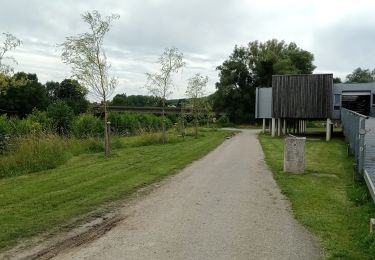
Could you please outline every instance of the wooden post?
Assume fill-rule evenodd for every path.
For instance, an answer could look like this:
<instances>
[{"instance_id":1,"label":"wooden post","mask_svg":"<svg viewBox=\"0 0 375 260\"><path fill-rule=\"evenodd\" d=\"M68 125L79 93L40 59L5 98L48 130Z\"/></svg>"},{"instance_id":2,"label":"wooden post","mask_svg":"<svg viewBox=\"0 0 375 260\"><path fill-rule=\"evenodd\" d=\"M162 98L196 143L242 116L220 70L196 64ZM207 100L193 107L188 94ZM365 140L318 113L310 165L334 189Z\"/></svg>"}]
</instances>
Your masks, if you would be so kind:
<instances>
[{"instance_id":1,"label":"wooden post","mask_svg":"<svg viewBox=\"0 0 375 260\"><path fill-rule=\"evenodd\" d=\"M327 119L326 126L326 141L330 141L331 139L331 121L328 117Z\"/></svg>"},{"instance_id":2,"label":"wooden post","mask_svg":"<svg viewBox=\"0 0 375 260\"><path fill-rule=\"evenodd\" d=\"M282 122L280 118L278 120L278 136L281 136L281 128Z\"/></svg>"},{"instance_id":3,"label":"wooden post","mask_svg":"<svg viewBox=\"0 0 375 260\"><path fill-rule=\"evenodd\" d=\"M271 128L272 126L272 132L271 130L272 134L272 137L276 136L275 135L275 130L276 132L275 125L275 118L272 118L271 124L272 124Z\"/></svg>"},{"instance_id":4,"label":"wooden post","mask_svg":"<svg viewBox=\"0 0 375 260\"><path fill-rule=\"evenodd\" d=\"M286 135L287 134L286 131L286 119L283 119L283 134Z\"/></svg>"},{"instance_id":5,"label":"wooden post","mask_svg":"<svg viewBox=\"0 0 375 260\"><path fill-rule=\"evenodd\" d=\"M262 132L265 133L266 120L267 119L263 118L263 123Z\"/></svg>"}]
</instances>

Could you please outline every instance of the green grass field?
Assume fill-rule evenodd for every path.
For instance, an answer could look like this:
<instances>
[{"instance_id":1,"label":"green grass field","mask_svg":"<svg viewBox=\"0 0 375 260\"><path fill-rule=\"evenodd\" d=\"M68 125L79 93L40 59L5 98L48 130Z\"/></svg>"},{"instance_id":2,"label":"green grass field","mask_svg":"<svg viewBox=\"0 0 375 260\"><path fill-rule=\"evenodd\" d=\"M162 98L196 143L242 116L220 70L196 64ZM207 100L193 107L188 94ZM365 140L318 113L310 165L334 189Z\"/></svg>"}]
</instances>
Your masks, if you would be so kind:
<instances>
[{"instance_id":1,"label":"green grass field","mask_svg":"<svg viewBox=\"0 0 375 260\"><path fill-rule=\"evenodd\" d=\"M153 144L141 137L125 138L124 148L113 150L110 158L105 158L101 153L81 154L70 159L65 163L54 169L37 172L25 175L0 179L0 250L4 250L9 247L26 238L51 229L68 221L88 213L93 210L110 202L124 198L139 188L156 181L181 169L193 161L203 156L220 144L230 132L226 131L206 131L197 139L187 136L184 141L172 142L165 145Z\"/></svg>"},{"instance_id":2,"label":"green grass field","mask_svg":"<svg viewBox=\"0 0 375 260\"><path fill-rule=\"evenodd\" d=\"M304 175L296 175L283 173L283 138L273 138L266 134L259 136L265 155L266 161L273 173L275 179L283 192L291 202L295 217L319 238L327 259L375 259L375 235L369 234L369 219L375 216L375 207L368 193L366 185L362 183L353 183L352 176L353 159L347 156L347 146L342 138L335 138L330 142L319 140L306 140L306 170Z\"/></svg>"}]
</instances>

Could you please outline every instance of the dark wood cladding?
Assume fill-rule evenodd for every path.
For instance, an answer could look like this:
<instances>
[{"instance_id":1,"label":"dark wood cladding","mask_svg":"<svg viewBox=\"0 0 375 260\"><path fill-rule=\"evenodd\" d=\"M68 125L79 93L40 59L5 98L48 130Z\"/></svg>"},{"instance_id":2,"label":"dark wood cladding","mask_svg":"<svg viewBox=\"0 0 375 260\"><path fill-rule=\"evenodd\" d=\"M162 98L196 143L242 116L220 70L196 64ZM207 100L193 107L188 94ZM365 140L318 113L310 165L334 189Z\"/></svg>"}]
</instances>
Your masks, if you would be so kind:
<instances>
[{"instance_id":1,"label":"dark wood cladding","mask_svg":"<svg viewBox=\"0 0 375 260\"><path fill-rule=\"evenodd\" d=\"M274 75L272 78L272 98L273 106L272 117L277 118L288 118L311 119L319 119L330 118L332 109L333 95L333 74L312 74L310 75Z\"/></svg>"}]
</instances>

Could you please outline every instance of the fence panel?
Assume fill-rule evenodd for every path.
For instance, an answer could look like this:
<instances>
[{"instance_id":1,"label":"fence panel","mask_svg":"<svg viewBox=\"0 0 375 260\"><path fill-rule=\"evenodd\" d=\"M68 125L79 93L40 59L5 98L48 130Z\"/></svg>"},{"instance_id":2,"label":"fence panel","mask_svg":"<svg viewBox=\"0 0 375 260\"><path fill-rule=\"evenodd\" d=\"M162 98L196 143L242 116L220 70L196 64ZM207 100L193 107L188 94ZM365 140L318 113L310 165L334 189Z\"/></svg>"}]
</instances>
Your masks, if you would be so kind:
<instances>
[{"instance_id":1,"label":"fence panel","mask_svg":"<svg viewBox=\"0 0 375 260\"><path fill-rule=\"evenodd\" d=\"M346 109L341 109L341 116L343 131L346 140L349 144L350 150L354 155L357 166L356 168L357 172L363 175L372 197L375 203L375 117L368 117Z\"/></svg>"}]
</instances>

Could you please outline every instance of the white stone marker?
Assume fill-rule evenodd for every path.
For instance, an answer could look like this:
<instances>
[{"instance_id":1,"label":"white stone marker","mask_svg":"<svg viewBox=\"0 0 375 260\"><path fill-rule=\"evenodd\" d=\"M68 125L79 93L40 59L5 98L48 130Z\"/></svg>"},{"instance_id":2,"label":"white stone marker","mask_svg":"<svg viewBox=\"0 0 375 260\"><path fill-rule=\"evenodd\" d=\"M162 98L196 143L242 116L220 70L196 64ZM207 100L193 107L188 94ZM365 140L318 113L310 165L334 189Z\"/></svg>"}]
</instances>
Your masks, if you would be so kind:
<instances>
[{"instance_id":1,"label":"white stone marker","mask_svg":"<svg viewBox=\"0 0 375 260\"><path fill-rule=\"evenodd\" d=\"M303 173L305 168L305 143L306 137L301 137L289 136L285 138L284 147L284 172L299 173Z\"/></svg>"}]
</instances>

